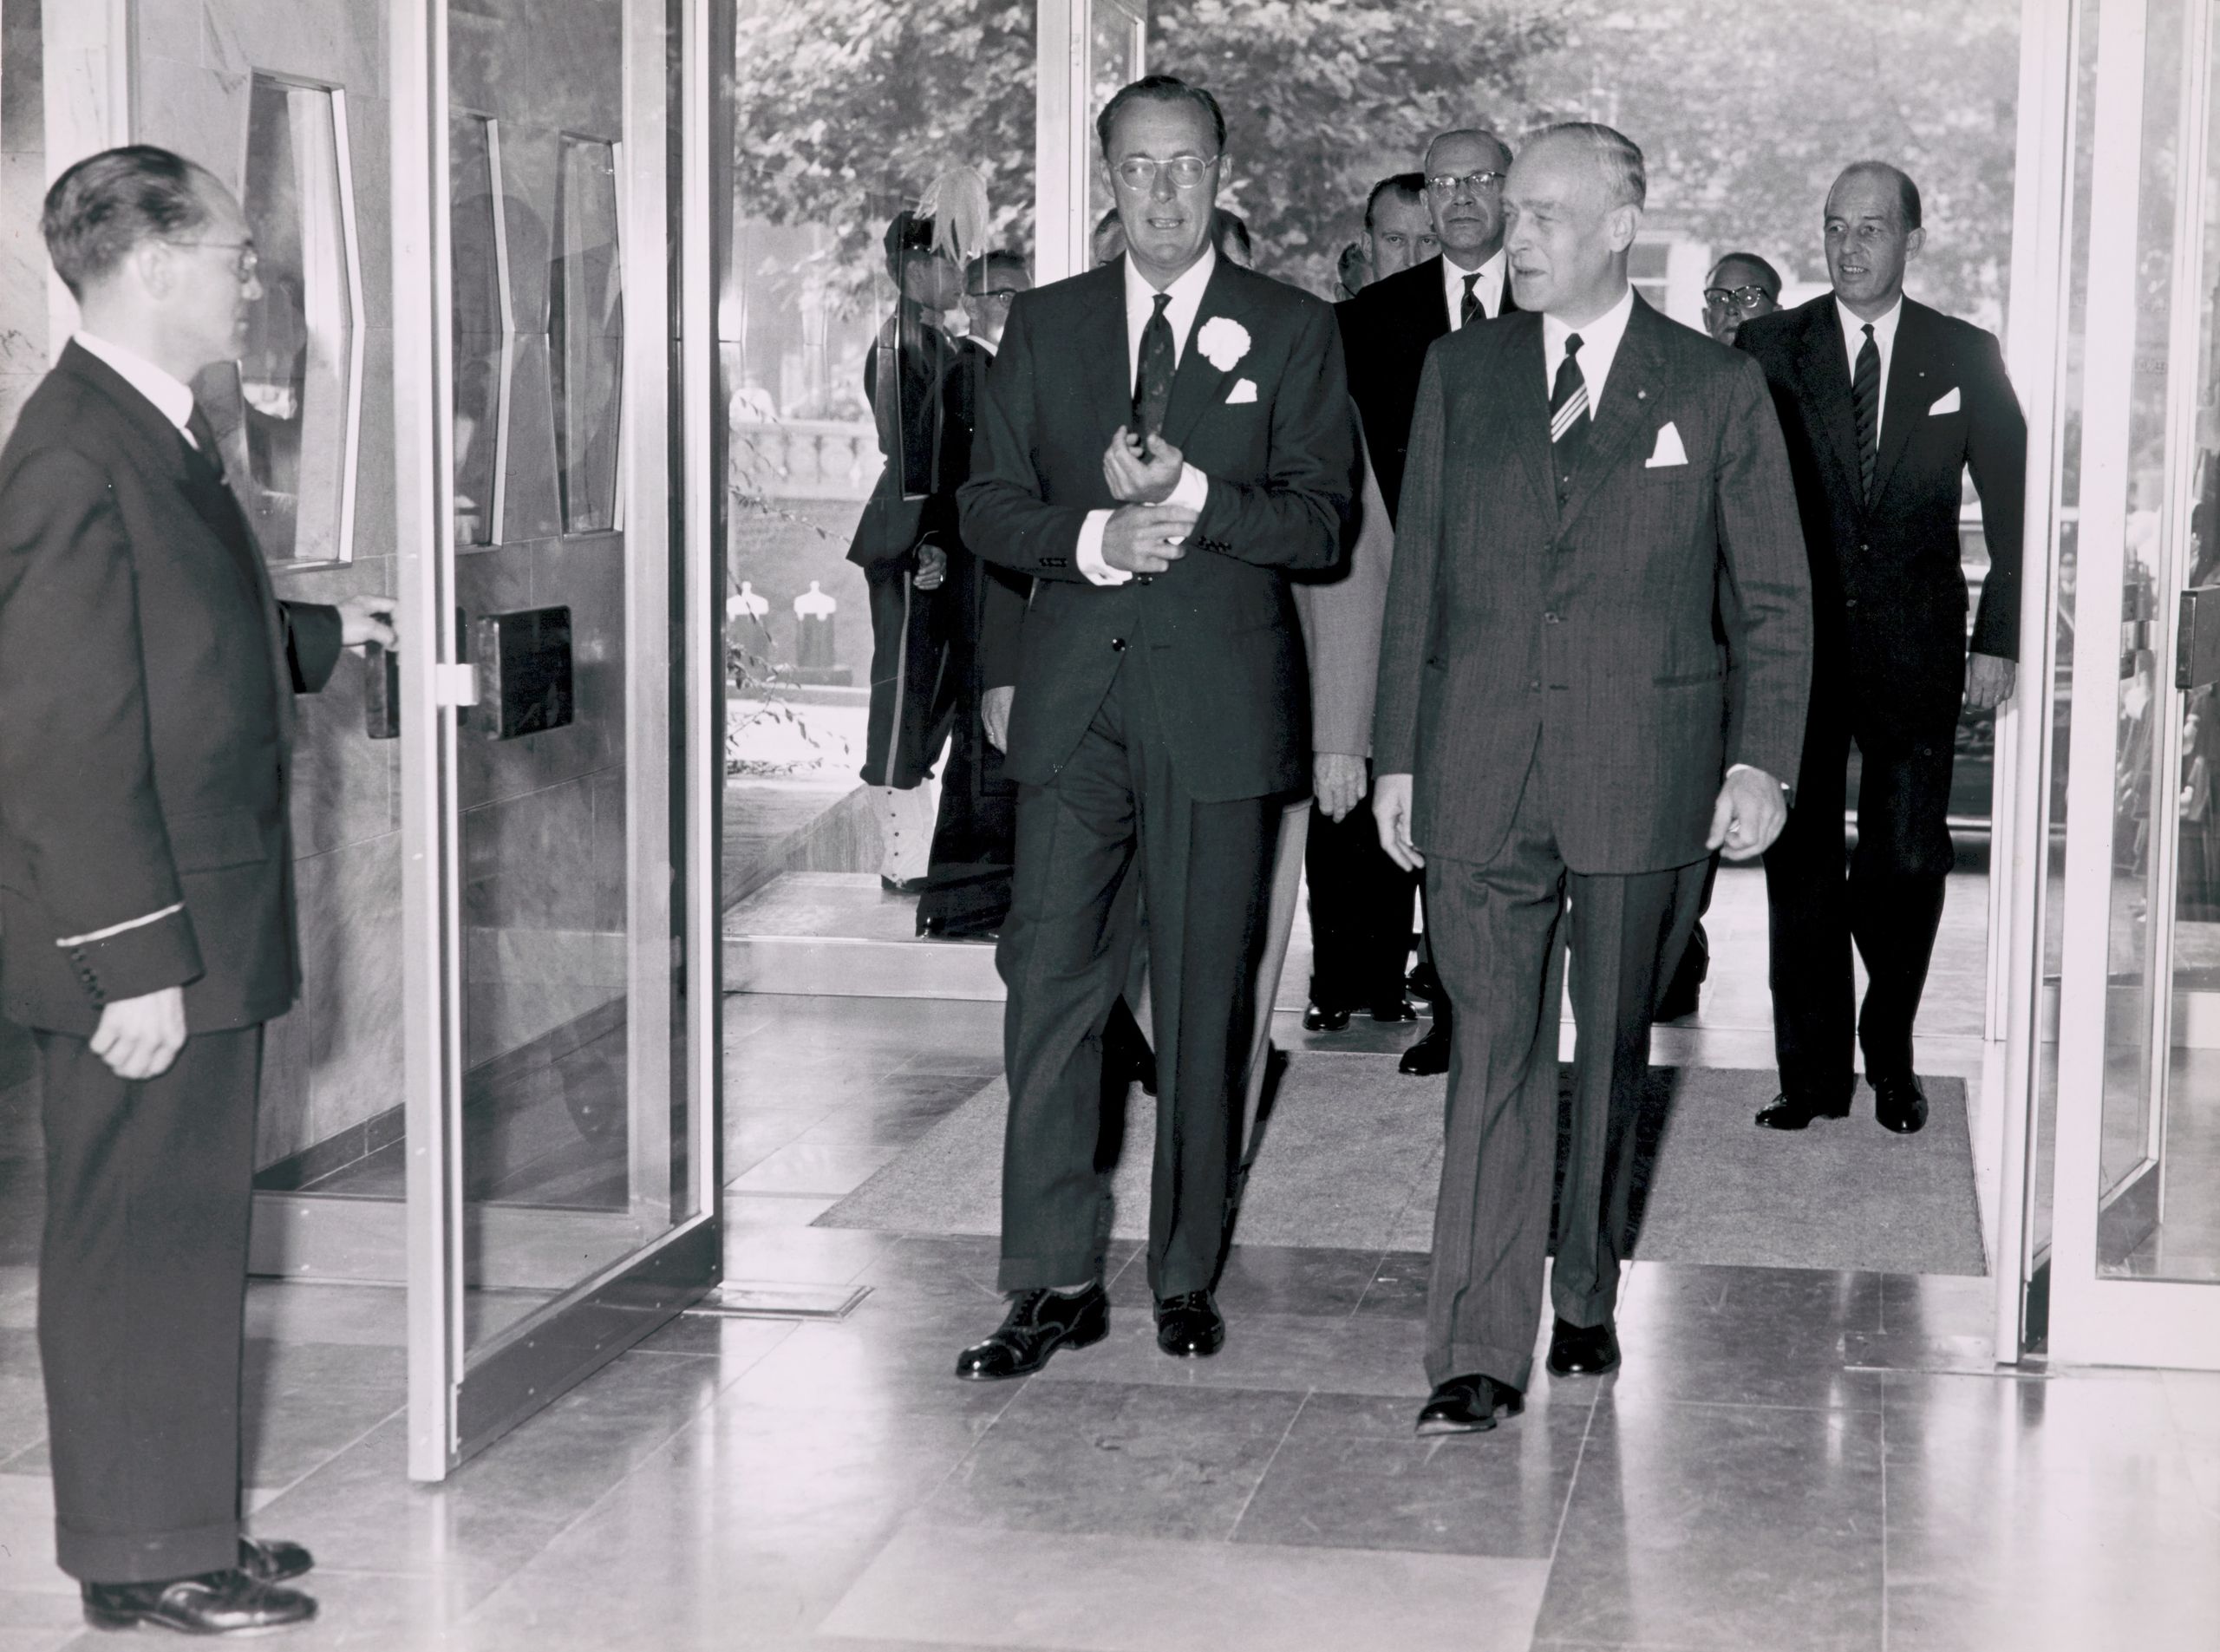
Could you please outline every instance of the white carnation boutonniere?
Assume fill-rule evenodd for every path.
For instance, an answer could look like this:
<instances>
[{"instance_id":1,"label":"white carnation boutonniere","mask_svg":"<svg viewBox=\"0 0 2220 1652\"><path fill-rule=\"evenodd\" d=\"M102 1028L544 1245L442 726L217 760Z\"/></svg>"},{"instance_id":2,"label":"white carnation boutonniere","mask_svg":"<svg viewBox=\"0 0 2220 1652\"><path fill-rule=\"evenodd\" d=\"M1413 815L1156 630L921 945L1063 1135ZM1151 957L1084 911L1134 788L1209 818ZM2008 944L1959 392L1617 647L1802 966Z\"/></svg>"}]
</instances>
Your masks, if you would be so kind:
<instances>
[{"instance_id":1,"label":"white carnation boutonniere","mask_svg":"<svg viewBox=\"0 0 2220 1652\"><path fill-rule=\"evenodd\" d=\"M1217 316L1205 322L1197 336L1196 344L1206 359L1221 373L1230 372L1250 350L1251 341L1250 334L1239 323L1227 317Z\"/></svg>"}]
</instances>

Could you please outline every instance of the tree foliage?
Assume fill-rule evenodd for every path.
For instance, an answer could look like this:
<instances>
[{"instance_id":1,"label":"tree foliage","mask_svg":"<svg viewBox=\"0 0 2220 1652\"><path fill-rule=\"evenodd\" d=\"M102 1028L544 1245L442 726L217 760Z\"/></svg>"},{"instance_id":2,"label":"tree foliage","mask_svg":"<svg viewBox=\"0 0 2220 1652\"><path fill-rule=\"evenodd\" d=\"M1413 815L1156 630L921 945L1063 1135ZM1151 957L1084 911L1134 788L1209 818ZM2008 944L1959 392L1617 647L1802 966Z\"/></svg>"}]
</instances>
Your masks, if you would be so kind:
<instances>
[{"instance_id":1,"label":"tree foliage","mask_svg":"<svg viewBox=\"0 0 2220 1652\"><path fill-rule=\"evenodd\" d=\"M1211 88L1228 115L1232 166L1225 204L1248 219L1263 268L1322 293L1333 290L1335 254L1359 229L1363 195L1381 175L1417 167L1428 136L1456 124L1490 124L1512 134L1541 119L1591 115L1620 126L1648 152L1652 219L1724 248L1746 245L1819 278L1818 216L1826 186L1845 161L1873 155L1901 163L1923 186L1929 238L1912 284L1944 308L1995 320L2008 264L2019 0L1810 0L1766 9L1721 0L1152 0L1149 65ZM985 173L1004 242L1030 248L1034 144L1033 0L740 0L738 70L741 211L779 223L824 223L839 234L823 277L855 292L870 278L885 219L945 165L965 161Z\"/></svg>"},{"instance_id":2,"label":"tree foliage","mask_svg":"<svg viewBox=\"0 0 2220 1652\"><path fill-rule=\"evenodd\" d=\"M1558 38L1542 7L1504 0L1440 0L1430 4L1351 3L1340 0L1157 0L1150 7L1149 67L1209 86L1226 111L1233 167L1224 204L1247 218L1263 268L1322 292L1332 290L1334 256L1355 231L1365 193L1386 172L1413 168L1433 131L1468 121L1516 124L1525 116L1523 65ZM780 223L821 221L840 231L838 259L856 281L867 277L886 217L948 163L976 164L988 178L999 232L1009 244L1030 247L1035 80L1033 5L963 0L758 0L738 20L739 183L741 211Z\"/></svg>"},{"instance_id":3,"label":"tree foliage","mask_svg":"<svg viewBox=\"0 0 2220 1652\"><path fill-rule=\"evenodd\" d=\"M1910 273L1913 292L1940 307L1995 324L2001 319L2009 261L2021 6L2018 0L1956 0L1945 6L1906 0L1799 0L1797 5L1754 9L1719 0L1585 0L1566 12L1563 44L1532 71L1538 95L1561 114L1590 114L1617 124L1645 148L1650 180L1649 216L1725 250L1744 246L1773 258L1793 278L1825 280L1819 229L1825 191L1844 164L1864 157L1887 160L1909 171L1922 189L1928 245Z\"/></svg>"}]
</instances>

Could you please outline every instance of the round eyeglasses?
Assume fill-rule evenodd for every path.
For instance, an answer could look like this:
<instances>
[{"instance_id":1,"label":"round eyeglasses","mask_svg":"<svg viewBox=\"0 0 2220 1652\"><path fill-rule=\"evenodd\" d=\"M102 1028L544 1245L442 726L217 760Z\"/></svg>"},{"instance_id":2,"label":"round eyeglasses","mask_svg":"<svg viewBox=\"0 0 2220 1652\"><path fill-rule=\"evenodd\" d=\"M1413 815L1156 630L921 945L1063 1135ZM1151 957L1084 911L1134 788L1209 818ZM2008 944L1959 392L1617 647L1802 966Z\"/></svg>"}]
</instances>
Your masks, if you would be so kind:
<instances>
[{"instance_id":1,"label":"round eyeglasses","mask_svg":"<svg viewBox=\"0 0 2220 1652\"><path fill-rule=\"evenodd\" d=\"M1712 288L1705 289L1704 297L1707 304L1722 309L1732 308L1753 313L1771 299L1771 296L1764 288L1757 286L1745 286L1734 289Z\"/></svg>"}]
</instances>

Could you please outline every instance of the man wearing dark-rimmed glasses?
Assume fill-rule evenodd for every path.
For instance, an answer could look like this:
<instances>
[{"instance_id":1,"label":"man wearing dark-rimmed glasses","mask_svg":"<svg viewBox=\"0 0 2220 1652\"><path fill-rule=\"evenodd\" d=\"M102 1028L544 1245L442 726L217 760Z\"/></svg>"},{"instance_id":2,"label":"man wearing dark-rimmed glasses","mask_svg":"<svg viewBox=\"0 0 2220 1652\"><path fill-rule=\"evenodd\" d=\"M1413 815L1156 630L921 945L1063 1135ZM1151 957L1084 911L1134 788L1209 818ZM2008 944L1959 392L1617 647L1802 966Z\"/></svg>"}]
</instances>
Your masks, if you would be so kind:
<instances>
[{"instance_id":1,"label":"man wearing dark-rimmed glasses","mask_svg":"<svg viewBox=\"0 0 2220 1652\"><path fill-rule=\"evenodd\" d=\"M1783 284L1778 271L1768 261L1753 253L1737 251L1723 256L1714 267L1706 283L1704 319L1706 330L1717 342L1732 346L1744 321L1776 312Z\"/></svg>"}]
</instances>

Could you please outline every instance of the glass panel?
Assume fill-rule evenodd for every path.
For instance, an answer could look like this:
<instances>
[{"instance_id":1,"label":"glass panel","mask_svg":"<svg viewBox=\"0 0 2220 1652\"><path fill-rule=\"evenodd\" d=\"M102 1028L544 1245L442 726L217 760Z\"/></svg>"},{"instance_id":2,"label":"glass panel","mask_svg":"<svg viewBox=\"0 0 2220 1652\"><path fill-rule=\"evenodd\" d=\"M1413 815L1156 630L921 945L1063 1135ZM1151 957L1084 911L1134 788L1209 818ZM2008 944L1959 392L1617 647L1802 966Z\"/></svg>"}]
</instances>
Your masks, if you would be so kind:
<instances>
[{"instance_id":1,"label":"glass panel","mask_svg":"<svg viewBox=\"0 0 2220 1652\"><path fill-rule=\"evenodd\" d=\"M2175 1020L2163 1111L2158 1224L2122 1263L2127 1272L2163 1278L2220 1280L2220 1049L2211 1048L2220 999L2220 699L2209 683L2179 696L2180 734L2172 971ZM2191 451L2173 453L2176 510L2187 502L2186 522L2177 514L2175 585L2220 585L2220 72L2207 83L2206 147L2201 173L2191 173L2179 186L2198 192L2203 240L2199 290L2178 295L2179 303L2197 306L2197 352L2182 369L2196 374L2193 426L2175 434ZM2215 69L2220 69L2220 36L2216 36Z\"/></svg>"},{"instance_id":2,"label":"glass panel","mask_svg":"<svg viewBox=\"0 0 2220 1652\"><path fill-rule=\"evenodd\" d=\"M238 368L245 465L239 493L255 521L265 555L274 559L331 559L344 556L351 465L354 320L352 245L341 165L344 145L339 101L332 91L255 75L250 88L244 204L258 251L261 296L249 309L245 343Z\"/></svg>"},{"instance_id":3,"label":"glass panel","mask_svg":"<svg viewBox=\"0 0 2220 1652\"><path fill-rule=\"evenodd\" d=\"M776 0L739 0L736 22L737 168L731 290L723 296L720 341L729 390L725 882L728 899L740 899L776 878L801 836L818 832L826 852L810 864L852 881L806 904L807 933L913 933L911 906L881 898L878 836L859 798L873 671L873 586L849 553L886 459L913 445L893 428L903 399L882 400L890 419L885 445L865 381L884 328L887 359L921 364L970 327L954 280L899 300L884 240L895 212L916 206L935 176L951 163L973 167L986 182L991 245L1031 263L1036 77L1033 6L976 9L959 32L944 30L919 8L898 8L837 56L826 55L821 14ZM938 777L909 793L930 833ZM911 397L912 429L930 453L933 434L913 424L922 402ZM903 584L881 582L898 620ZM926 258L917 265L921 277L947 262Z\"/></svg>"},{"instance_id":4,"label":"glass panel","mask_svg":"<svg viewBox=\"0 0 2220 1652\"><path fill-rule=\"evenodd\" d=\"M550 325L558 481L565 532L576 533L606 531L615 526L624 326L614 149L608 142L565 135L561 140L556 230L549 276Z\"/></svg>"},{"instance_id":5,"label":"glass panel","mask_svg":"<svg viewBox=\"0 0 2220 1652\"><path fill-rule=\"evenodd\" d=\"M452 326L454 357L454 534L458 545L490 545L499 537L497 492L514 328L508 313L504 278L506 257L500 223L497 123L488 117L466 113L454 115L450 134Z\"/></svg>"},{"instance_id":6,"label":"glass panel","mask_svg":"<svg viewBox=\"0 0 2220 1652\"><path fill-rule=\"evenodd\" d=\"M2099 1266L2117 1270L2148 1240L2156 1213L2155 1129L2161 1074L2153 1068L2155 951L2165 927L2149 921L2165 899L2152 834L2154 798L2171 798L2175 785L2157 786L2162 720L2175 715L2171 685L2159 682L2159 627L2171 606L2164 518L2178 146L2183 88L2182 4L2153 3L2149 11L2141 148L2143 173L2138 204L2135 342L2129 437L2130 473L2121 634L2118 639L2093 639L2084 678L2117 650L2118 697L2100 1180Z\"/></svg>"},{"instance_id":7,"label":"glass panel","mask_svg":"<svg viewBox=\"0 0 2220 1652\"><path fill-rule=\"evenodd\" d=\"M2067 336L2059 392L2060 453L2055 652L2050 708L2051 737L2042 972L2044 989L2034 1154L2032 1246L2038 1254L2049 1245L2053 1226L2058 1083L2058 995L2062 961L2067 786L2071 766L2070 722L2076 654L2075 605L2080 485L2080 437L2086 327L2098 29L2100 0L2086 0L2078 26L2076 124L2070 214L2072 248L2067 317Z\"/></svg>"},{"instance_id":8,"label":"glass panel","mask_svg":"<svg viewBox=\"0 0 2220 1652\"><path fill-rule=\"evenodd\" d=\"M1108 173L1092 135L1092 121L1116 92L1140 75L1143 31L1139 22L1130 12L1105 0L1093 0L1089 11L1091 96L1087 115L1089 125L1089 150L1095 159L1090 171L1090 225L1100 222L1114 206L1114 195ZM1096 250L1098 254L1107 250L1114 257L1122 245L1106 232Z\"/></svg>"}]
</instances>

